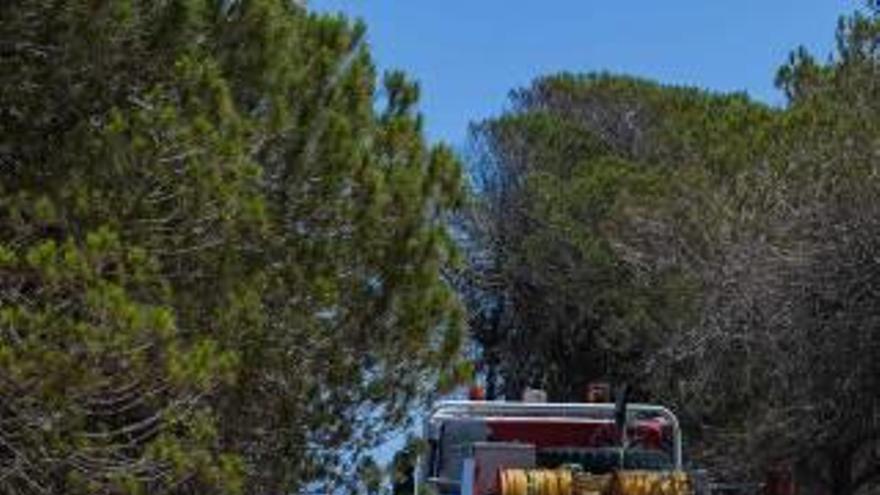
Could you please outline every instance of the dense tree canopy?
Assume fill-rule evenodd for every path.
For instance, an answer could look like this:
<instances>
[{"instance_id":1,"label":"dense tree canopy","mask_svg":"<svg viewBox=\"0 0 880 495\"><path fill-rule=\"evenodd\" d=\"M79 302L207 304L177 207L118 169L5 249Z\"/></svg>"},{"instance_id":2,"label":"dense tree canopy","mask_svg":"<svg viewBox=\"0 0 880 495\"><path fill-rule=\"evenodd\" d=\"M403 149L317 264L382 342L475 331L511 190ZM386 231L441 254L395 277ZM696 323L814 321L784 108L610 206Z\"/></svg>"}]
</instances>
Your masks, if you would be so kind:
<instances>
[{"instance_id":1,"label":"dense tree canopy","mask_svg":"<svg viewBox=\"0 0 880 495\"><path fill-rule=\"evenodd\" d=\"M442 218L462 201L458 164L447 147L426 145L415 109L419 88L399 73L387 74L380 88L364 39L364 27L341 18L308 13L297 4L281 0L19 1L0 4L0 331L0 493L275 493L325 489L327 483L357 483L357 466L386 429L408 422L410 405L436 387L450 384L462 372L456 358L462 336L461 311L439 272L456 258Z\"/></svg>"},{"instance_id":2,"label":"dense tree canopy","mask_svg":"<svg viewBox=\"0 0 880 495\"><path fill-rule=\"evenodd\" d=\"M787 107L775 109L751 102L745 95L724 95L615 76L562 74L540 78L527 88L514 92L509 112L474 126L471 165L477 199L462 223L471 264L463 288L488 385L510 396L528 384L545 385L556 398L582 398L585 383L596 378L631 382L643 397L672 404L685 420L695 460L732 479L754 475L779 462L795 464L804 489L844 495L868 491L878 483L880 336L876 329L878 305L877 221L880 193L878 178L878 19L857 14L840 22L836 55L824 64L798 49L776 78L789 99Z\"/></svg>"},{"instance_id":3,"label":"dense tree canopy","mask_svg":"<svg viewBox=\"0 0 880 495\"><path fill-rule=\"evenodd\" d=\"M720 94L609 74L544 76L512 94L508 112L474 125L468 157L473 197L466 201L458 161L448 147L426 143L417 106L420 88L399 71L377 76L361 24L312 12L290 0L11 0L0 3L0 494L156 494L376 492L383 475L368 454L390 432L408 426L418 406L471 374L461 357L469 328L491 396L515 397L526 386L544 386L554 400L581 400L588 381L601 379L632 384L638 397L672 405L686 424L692 459L720 477L739 480L780 462L795 465L806 492L835 495L875 494L880 482L880 88L880 18L857 14L840 21L836 53L824 63L799 48L776 76L789 102L779 109L756 103L743 94ZM405 472L418 450L411 445L397 455L394 468Z\"/></svg>"},{"instance_id":4,"label":"dense tree canopy","mask_svg":"<svg viewBox=\"0 0 880 495\"><path fill-rule=\"evenodd\" d=\"M509 394L532 382L548 387L554 397L580 399L589 379L635 377L637 364L671 332L693 315L692 297L699 290L695 277L670 259L649 279L643 276L639 262L617 248L633 228L626 224L644 211L665 207L667 200L683 191L706 191L738 172L739 156L758 152L743 145L754 131L773 117L773 112L738 95L715 95L687 88L669 88L627 77L561 74L537 80L531 87L514 93L511 113L474 126L473 168L478 200L466 223L476 249L471 289L475 293L477 340L485 340L488 365L501 366ZM698 229L711 224L706 211L676 204ZM526 347L547 352L531 354L533 361L512 358Z\"/></svg>"}]
</instances>

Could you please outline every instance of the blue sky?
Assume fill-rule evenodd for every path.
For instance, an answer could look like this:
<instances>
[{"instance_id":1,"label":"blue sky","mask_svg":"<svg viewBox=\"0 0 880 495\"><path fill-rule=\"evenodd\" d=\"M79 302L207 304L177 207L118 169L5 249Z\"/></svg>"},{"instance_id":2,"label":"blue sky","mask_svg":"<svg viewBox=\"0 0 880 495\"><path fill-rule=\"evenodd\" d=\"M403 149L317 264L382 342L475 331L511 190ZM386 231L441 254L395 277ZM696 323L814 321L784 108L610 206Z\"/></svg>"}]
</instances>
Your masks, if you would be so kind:
<instances>
[{"instance_id":1,"label":"blue sky","mask_svg":"<svg viewBox=\"0 0 880 495\"><path fill-rule=\"evenodd\" d=\"M535 76L563 70L585 72L606 70L651 78L668 83L695 85L720 91L745 90L757 99L778 105L783 100L772 84L776 69L786 58L790 50L801 44L823 58L831 52L837 17L863 7L863 0L743 0L736 2L716 0L545 0L541 2L520 0L310 0L312 9L343 12L350 16L362 18L368 23L370 45L380 69L401 68L422 84L421 109L426 119L426 131L431 140L445 140L456 146L464 142L468 122L498 114L504 107L509 90L526 84Z\"/></svg>"}]
</instances>

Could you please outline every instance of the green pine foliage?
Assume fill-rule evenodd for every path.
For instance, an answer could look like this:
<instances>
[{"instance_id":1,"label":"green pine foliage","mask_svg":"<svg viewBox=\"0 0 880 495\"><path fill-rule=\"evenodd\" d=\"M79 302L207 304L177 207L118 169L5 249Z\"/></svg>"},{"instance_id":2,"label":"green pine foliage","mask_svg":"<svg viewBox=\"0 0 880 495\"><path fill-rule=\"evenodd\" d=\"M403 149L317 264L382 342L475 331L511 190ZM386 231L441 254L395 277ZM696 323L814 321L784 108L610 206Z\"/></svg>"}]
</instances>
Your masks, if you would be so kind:
<instances>
[{"instance_id":1,"label":"green pine foliage","mask_svg":"<svg viewBox=\"0 0 880 495\"><path fill-rule=\"evenodd\" d=\"M489 349L485 365L498 367L507 394L515 397L523 386L545 386L557 399L581 400L587 382L598 379L636 379L641 362L674 329L694 318L700 282L672 257L647 274L643 262L620 249L621 244L635 242L631 237L645 213L667 212L684 228L695 227L694 240L704 241L704 229L712 229L713 187L724 188L760 149L747 143L774 119L774 111L749 101L744 95L720 95L689 88L667 87L648 81L604 74L580 75L565 73L538 79L530 87L513 92L510 112L474 126L472 169L478 194L468 224L477 245L492 262L476 267L469 278L475 287L476 337ZM513 358L527 348L531 350L528 360Z\"/></svg>"},{"instance_id":2,"label":"green pine foliage","mask_svg":"<svg viewBox=\"0 0 880 495\"><path fill-rule=\"evenodd\" d=\"M417 111L418 86L399 73L388 74L379 86L361 25L336 17L313 14L285 0L44 1L20 0L0 5L0 340L0 493L290 493L310 487L357 483L357 466L387 430L408 423L412 406L428 392L461 380L462 310L440 272L458 261L442 219L463 200L458 162L447 147L426 145Z\"/></svg>"}]
</instances>

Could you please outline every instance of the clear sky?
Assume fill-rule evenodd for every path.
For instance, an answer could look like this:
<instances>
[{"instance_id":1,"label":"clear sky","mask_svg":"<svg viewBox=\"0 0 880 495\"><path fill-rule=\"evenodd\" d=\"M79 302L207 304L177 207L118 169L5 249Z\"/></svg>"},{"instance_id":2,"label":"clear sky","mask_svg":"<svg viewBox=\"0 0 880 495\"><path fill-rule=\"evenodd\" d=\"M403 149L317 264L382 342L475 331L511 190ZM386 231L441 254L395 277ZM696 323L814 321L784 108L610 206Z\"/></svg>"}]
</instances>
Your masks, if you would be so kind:
<instances>
[{"instance_id":1,"label":"clear sky","mask_svg":"<svg viewBox=\"0 0 880 495\"><path fill-rule=\"evenodd\" d=\"M373 54L381 69L401 68L422 83L422 104L428 137L462 145L469 122L496 114L504 107L509 90L527 84L535 76L563 70L581 72L606 70L651 78L668 83L695 85L721 91L745 90L759 100L777 104L783 100L772 84L776 69L785 60L790 50L801 44L823 58L832 51L837 17L863 7L864 0L742 0L734 2L718 0L535 0L309 0L313 9L337 11L366 20Z\"/></svg>"}]
</instances>

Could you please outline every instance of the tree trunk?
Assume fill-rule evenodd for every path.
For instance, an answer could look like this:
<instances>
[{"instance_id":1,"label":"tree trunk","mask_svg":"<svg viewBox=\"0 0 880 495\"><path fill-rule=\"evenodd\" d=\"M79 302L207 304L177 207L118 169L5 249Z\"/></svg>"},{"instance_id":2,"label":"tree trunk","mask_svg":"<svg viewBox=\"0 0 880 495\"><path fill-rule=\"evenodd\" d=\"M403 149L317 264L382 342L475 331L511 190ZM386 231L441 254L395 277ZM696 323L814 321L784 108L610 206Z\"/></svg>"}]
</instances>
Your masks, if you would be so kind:
<instances>
[{"instance_id":1,"label":"tree trunk","mask_svg":"<svg viewBox=\"0 0 880 495\"><path fill-rule=\"evenodd\" d=\"M853 454L850 452L838 452L833 453L829 466L829 495L851 495L853 492L852 479L852 466Z\"/></svg>"}]
</instances>

